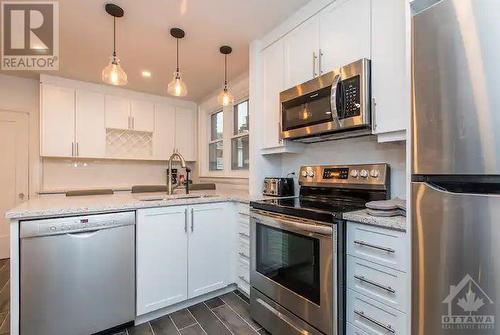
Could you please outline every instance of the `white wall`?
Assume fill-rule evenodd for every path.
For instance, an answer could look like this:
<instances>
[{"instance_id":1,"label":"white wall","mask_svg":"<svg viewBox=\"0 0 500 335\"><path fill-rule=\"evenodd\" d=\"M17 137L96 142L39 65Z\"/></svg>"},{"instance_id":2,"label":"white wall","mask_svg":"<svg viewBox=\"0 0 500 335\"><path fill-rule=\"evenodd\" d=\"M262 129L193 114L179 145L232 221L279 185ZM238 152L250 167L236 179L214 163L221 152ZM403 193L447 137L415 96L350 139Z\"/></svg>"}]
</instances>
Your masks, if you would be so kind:
<instances>
[{"instance_id":1,"label":"white wall","mask_svg":"<svg viewBox=\"0 0 500 335\"><path fill-rule=\"evenodd\" d=\"M291 154L283 155L281 162L281 173L283 177L290 172L295 172L297 177L299 169L303 165L346 164L383 163L388 163L391 168L391 193L392 197L406 198L406 157L405 142L378 143L374 137L362 137L311 144L307 145L303 153L294 155Z\"/></svg>"}]
</instances>

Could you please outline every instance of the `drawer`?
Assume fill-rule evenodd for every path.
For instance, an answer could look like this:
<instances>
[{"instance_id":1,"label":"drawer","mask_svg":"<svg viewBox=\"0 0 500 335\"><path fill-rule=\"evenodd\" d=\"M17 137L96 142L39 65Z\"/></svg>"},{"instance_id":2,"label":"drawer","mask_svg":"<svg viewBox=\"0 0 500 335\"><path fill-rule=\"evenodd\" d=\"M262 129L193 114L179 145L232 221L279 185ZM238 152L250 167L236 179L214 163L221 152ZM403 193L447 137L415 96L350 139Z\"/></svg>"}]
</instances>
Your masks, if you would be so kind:
<instances>
[{"instance_id":1,"label":"drawer","mask_svg":"<svg viewBox=\"0 0 500 335\"><path fill-rule=\"evenodd\" d=\"M409 262L407 255L406 234L402 232L359 224L351 223L347 223L347 254L401 271L408 272Z\"/></svg>"},{"instance_id":2,"label":"drawer","mask_svg":"<svg viewBox=\"0 0 500 335\"><path fill-rule=\"evenodd\" d=\"M349 323L347 323L346 326L346 335L367 335L369 334L357 328L351 324Z\"/></svg>"},{"instance_id":3,"label":"drawer","mask_svg":"<svg viewBox=\"0 0 500 335\"><path fill-rule=\"evenodd\" d=\"M250 283L250 268L249 261L241 257L240 256L239 260L238 279L247 282L249 285Z\"/></svg>"},{"instance_id":4,"label":"drawer","mask_svg":"<svg viewBox=\"0 0 500 335\"><path fill-rule=\"evenodd\" d=\"M407 274L402 272L370 262L348 255L347 260L347 287L396 309L406 312L409 296L409 290L407 287Z\"/></svg>"},{"instance_id":5,"label":"drawer","mask_svg":"<svg viewBox=\"0 0 500 335\"><path fill-rule=\"evenodd\" d=\"M239 216L250 218L249 217L250 208L249 205L242 204L238 204L236 207L236 209L238 213Z\"/></svg>"},{"instance_id":6,"label":"drawer","mask_svg":"<svg viewBox=\"0 0 500 335\"><path fill-rule=\"evenodd\" d=\"M244 280L238 279L238 281L237 285L240 290L248 296L250 296L250 284Z\"/></svg>"},{"instance_id":7,"label":"drawer","mask_svg":"<svg viewBox=\"0 0 500 335\"><path fill-rule=\"evenodd\" d=\"M246 258L248 260L250 257L250 250L249 239L246 237L244 237L240 236L239 241L239 249L238 254L239 252L240 257Z\"/></svg>"},{"instance_id":8,"label":"drawer","mask_svg":"<svg viewBox=\"0 0 500 335\"><path fill-rule=\"evenodd\" d=\"M384 305L383 304L354 291L348 288L347 293L347 298L346 319L351 325L359 329L368 335L379 335L406 334L406 327L407 315L397 310Z\"/></svg>"},{"instance_id":9,"label":"drawer","mask_svg":"<svg viewBox=\"0 0 500 335\"><path fill-rule=\"evenodd\" d=\"M250 236L250 224L248 220L246 221L242 221L238 220L238 232L241 234L248 236Z\"/></svg>"}]
</instances>

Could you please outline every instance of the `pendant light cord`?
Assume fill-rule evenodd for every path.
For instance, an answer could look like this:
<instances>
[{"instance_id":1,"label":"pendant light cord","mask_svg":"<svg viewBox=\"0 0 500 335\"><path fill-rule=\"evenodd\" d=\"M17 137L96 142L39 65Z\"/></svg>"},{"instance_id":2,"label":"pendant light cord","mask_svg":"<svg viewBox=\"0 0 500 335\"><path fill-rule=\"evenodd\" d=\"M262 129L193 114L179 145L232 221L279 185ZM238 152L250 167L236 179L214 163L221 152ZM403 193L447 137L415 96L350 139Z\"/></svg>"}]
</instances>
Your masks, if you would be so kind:
<instances>
[{"instance_id":1,"label":"pendant light cord","mask_svg":"<svg viewBox=\"0 0 500 335\"><path fill-rule=\"evenodd\" d=\"M227 88L227 55L225 55L224 70L225 68L224 75L224 86L226 90Z\"/></svg>"},{"instance_id":2,"label":"pendant light cord","mask_svg":"<svg viewBox=\"0 0 500 335\"><path fill-rule=\"evenodd\" d=\"M113 57L116 57L116 17L113 17Z\"/></svg>"},{"instance_id":3,"label":"pendant light cord","mask_svg":"<svg viewBox=\"0 0 500 335\"><path fill-rule=\"evenodd\" d=\"M176 63L177 64L176 71L178 75L179 72L179 40L180 39L176 38L176 58L177 56Z\"/></svg>"}]
</instances>

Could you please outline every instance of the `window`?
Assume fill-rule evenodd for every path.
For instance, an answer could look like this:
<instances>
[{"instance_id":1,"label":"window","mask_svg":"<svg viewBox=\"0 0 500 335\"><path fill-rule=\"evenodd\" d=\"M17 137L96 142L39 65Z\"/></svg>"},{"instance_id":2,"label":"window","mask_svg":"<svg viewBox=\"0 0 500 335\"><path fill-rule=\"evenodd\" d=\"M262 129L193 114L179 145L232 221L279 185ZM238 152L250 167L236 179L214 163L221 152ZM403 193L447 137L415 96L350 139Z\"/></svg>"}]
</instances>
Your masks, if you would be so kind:
<instances>
[{"instance_id":1,"label":"window","mask_svg":"<svg viewBox=\"0 0 500 335\"><path fill-rule=\"evenodd\" d=\"M231 141L231 170L248 170L249 166L249 115L248 110L249 104L248 99L239 103L234 106L233 121L233 135Z\"/></svg>"},{"instance_id":2,"label":"window","mask_svg":"<svg viewBox=\"0 0 500 335\"><path fill-rule=\"evenodd\" d=\"M211 136L209 146L209 170L213 171L224 170L223 155L223 111L219 111L211 115Z\"/></svg>"}]
</instances>

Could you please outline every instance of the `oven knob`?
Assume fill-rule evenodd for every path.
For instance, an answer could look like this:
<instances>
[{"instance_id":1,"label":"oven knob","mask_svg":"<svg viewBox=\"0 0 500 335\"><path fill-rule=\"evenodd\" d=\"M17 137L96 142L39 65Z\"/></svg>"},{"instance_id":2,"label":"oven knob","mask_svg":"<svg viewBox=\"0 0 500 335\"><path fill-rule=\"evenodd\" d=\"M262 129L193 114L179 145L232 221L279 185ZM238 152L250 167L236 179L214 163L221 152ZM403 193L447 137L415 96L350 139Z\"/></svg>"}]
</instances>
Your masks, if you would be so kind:
<instances>
[{"instance_id":1,"label":"oven knob","mask_svg":"<svg viewBox=\"0 0 500 335\"><path fill-rule=\"evenodd\" d=\"M370 172L370 176L373 178L378 178L380 174L378 170L371 170Z\"/></svg>"},{"instance_id":2,"label":"oven knob","mask_svg":"<svg viewBox=\"0 0 500 335\"><path fill-rule=\"evenodd\" d=\"M312 171L308 171L307 174L307 176L311 178L315 176L314 172Z\"/></svg>"},{"instance_id":3,"label":"oven knob","mask_svg":"<svg viewBox=\"0 0 500 335\"><path fill-rule=\"evenodd\" d=\"M350 174L352 176L350 177L356 178L360 175L359 174L358 170L352 170Z\"/></svg>"},{"instance_id":4,"label":"oven knob","mask_svg":"<svg viewBox=\"0 0 500 335\"><path fill-rule=\"evenodd\" d=\"M363 178L367 178L369 174L367 170L364 169L360 171L360 176Z\"/></svg>"},{"instance_id":5,"label":"oven knob","mask_svg":"<svg viewBox=\"0 0 500 335\"><path fill-rule=\"evenodd\" d=\"M307 171L305 170L304 170L301 172L302 176L303 177L307 177L308 175Z\"/></svg>"}]
</instances>

